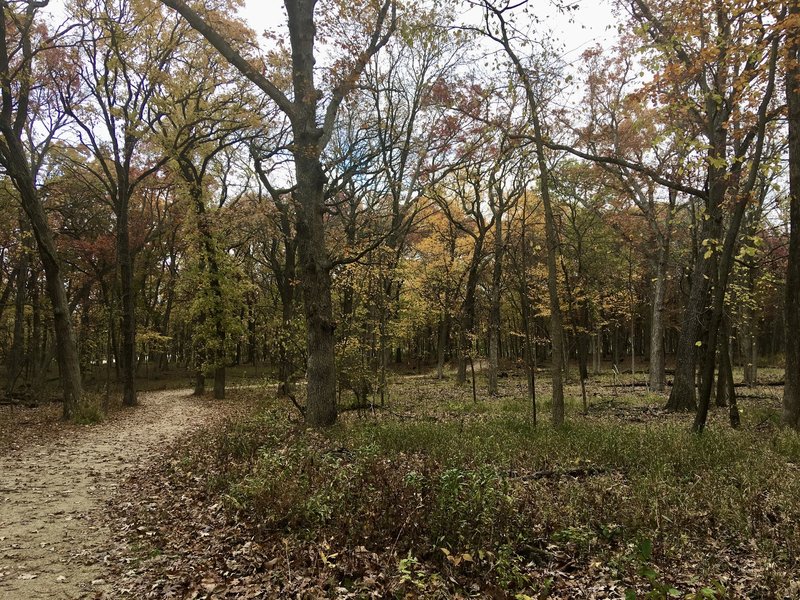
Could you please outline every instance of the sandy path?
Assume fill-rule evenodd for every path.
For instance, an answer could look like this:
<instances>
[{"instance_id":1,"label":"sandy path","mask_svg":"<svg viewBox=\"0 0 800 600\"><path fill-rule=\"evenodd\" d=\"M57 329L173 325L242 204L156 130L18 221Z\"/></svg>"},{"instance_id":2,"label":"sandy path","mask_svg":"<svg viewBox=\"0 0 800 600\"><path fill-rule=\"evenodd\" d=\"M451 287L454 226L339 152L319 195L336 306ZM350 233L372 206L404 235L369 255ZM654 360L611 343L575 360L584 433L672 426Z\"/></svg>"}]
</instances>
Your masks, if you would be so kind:
<instances>
[{"instance_id":1,"label":"sandy path","mask_svg":"<svg viewBox=\"0 0 800 600\"><path fill-rule=\"evenodd\" d=\"M93 598L106 591L102 549L107 547L112 534L97 520L97 513L112 495L126 472L145 466L148 460L180 435L207 422L214 411L214 405L191 398L186 390L140 394L141 406L112 421L66 433L55 440L38 445L30 445L8 455L0 456L0 600L17 600Z\"/></svg>"}]
</instances>

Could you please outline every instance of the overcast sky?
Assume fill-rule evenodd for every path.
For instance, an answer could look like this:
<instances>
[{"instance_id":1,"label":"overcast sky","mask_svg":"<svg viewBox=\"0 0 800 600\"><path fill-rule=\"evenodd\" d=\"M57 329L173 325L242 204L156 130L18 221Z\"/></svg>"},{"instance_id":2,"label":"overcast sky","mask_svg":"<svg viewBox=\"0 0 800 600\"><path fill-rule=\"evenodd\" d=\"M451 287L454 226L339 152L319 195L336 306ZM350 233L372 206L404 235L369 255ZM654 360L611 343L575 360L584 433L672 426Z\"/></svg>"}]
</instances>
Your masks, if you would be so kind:
<instances>
[{"instance_id":1,"label":"overcast sky","mask_svg":"<svg viewBox=\"0 0 800 600\"><path fill-rule=\"evenodd\" d=\"M537 13L557 35L563 49L564 57L568 63L578 58L582 50L596 43L607 45L617 36L614 27L615 22L610 5L611 0L574 0L571 4L578 7L567 17L556 10L550 0L530 0L532 6L536 7ZM242 12L242 16L258 34L286 20L282 0L245 0L245 7ZM58 19L64 18L64 0L52 0L47 10Z\"/></svg>"},{"instance_id":2,"label":"overcast sky","mask_svg":"<svg viewBox=\"0 0 800 600\"><path fill-rule=\"evenodd\" d=\"M572 4L578 7L570 13L571 18L558 12L549 0L531 0L531 6L536 7L539 15L556 34L562 45L565 59L569 62L579 57L582 50L596 43L605 45L615 38L614 21L609 0L575 0ZM275 24L285 21L282 0L245 0L245 8L242 12L243 17L257 33L273 28Z\"/></svg>"}]
</instances>

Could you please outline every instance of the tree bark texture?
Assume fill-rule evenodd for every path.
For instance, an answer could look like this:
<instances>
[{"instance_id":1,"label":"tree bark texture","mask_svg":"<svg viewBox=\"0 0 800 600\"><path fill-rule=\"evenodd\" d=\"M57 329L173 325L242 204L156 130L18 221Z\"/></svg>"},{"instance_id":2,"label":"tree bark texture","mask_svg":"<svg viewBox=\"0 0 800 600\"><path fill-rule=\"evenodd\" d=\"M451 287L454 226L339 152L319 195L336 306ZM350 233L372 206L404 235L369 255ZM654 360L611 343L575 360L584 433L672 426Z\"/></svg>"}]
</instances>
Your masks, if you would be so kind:
<instances>
[{"instance_id":1,"label":"tree bark texture","mask_svg":"<svg viewBox=\"0 0 800 600\"><path fill-rule=\"evenodd\" d=\"M785 80L788 115L789 186L790 202L790 233L785 305L786 315L786 363L782 420L783 424L793 429L800 430L800 62L800 35L797 28L790 28L787 34L787 62ZM796 0L789 0L789 15L796 20L800 14L800 2Z\"/></svg>"},{"instance_id":2,"label":"tree bark texture","mask_svg":"<svg viewBox=\"0 0 800 600\"><path fill-rule=\"evenodd\" d=\"M116 198L115 206L116 218L116 252L120 291L120 347L119 351L120 369L123 391L122 403L126 406L135 406L137 402L135 373L137 364L136 357L136 330L135 297L133 279L134 271L133 256L130 245L129 220L129 198ZM119 193L123 193L123 182L120 182ZM128 189L127 182L124 182L124 189Z\"/></svg>"}]
</instances>

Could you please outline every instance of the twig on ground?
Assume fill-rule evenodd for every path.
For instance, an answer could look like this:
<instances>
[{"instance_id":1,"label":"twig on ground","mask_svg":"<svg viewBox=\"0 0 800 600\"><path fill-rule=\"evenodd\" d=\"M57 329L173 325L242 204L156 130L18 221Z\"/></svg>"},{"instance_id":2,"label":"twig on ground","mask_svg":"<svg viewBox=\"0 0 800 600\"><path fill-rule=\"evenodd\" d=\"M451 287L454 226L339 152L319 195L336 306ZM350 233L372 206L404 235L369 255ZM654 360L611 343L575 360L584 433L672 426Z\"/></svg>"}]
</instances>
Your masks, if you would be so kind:
<instances>
[{"instance_id":1,"label":"twig on ground","mask_svg":"<svg viewBox=\"0 0 800 600\"><path fill-rule=\"evenodd\" d=\"M578 467L563 469L556 469L544 470L517 476L516 479L523 480L536 480L549 478L572 477L576 478L583 477L593 476L611 473L620 472L619 470L610 468L602 467L587 466L585 467Z\"/></svg>"},{"instance_id":2,"label":"twig on ground","mask_svg":"<svg viewBox=\"0 0 800 600\"><path fill-rule=\"evenodd\" d=\"M298 403L295 397L291 394L287 394L287 396L298 410L305 419L305 408Z\"/></svg>"}]
</instances>

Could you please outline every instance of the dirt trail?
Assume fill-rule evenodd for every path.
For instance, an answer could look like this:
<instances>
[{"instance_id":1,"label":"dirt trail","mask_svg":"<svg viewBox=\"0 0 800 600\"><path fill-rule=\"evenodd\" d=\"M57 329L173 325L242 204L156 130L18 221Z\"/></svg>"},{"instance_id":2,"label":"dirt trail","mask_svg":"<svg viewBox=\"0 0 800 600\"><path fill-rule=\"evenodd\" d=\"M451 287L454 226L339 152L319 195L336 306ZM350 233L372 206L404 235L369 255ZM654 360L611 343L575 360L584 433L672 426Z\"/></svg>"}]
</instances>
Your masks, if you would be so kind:
<instances>
[{"instance_id":1,"label":"dirt trail","mask_svg":"<svg viewBox=\"0 0 800 600\"><path fill-rule=\"evenodd\" d=\"M47 443L26 446L21 450L0 456L0 600L21 600L93 598L109 590L104 579L103 549L108 547L112 535L98 518L104 502L110 498L126 473L145 466L150 458L179 436L207 422L215 412L213 404L191 398L187 390L140 394L141 406L116 419L94 426L68 432Z\"/></svg>"}]
</instances>

